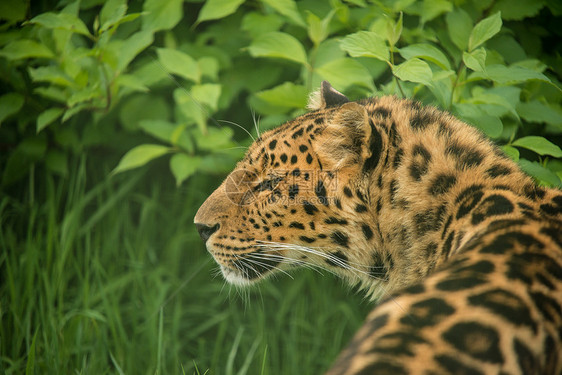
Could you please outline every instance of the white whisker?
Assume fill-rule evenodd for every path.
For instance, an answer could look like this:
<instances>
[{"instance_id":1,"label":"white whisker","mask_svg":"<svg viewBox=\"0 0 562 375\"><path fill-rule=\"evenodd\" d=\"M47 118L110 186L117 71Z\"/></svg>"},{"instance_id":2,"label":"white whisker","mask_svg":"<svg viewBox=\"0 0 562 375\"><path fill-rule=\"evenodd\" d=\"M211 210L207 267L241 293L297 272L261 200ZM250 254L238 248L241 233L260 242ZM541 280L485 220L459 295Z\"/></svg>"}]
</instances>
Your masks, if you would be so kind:
<instances>
[{"instance_id":1,"label":"white whisker","mask_svg":"<svg viewBox=\"0 0 562 375\"><path fill-rule=\"evenodd\" d=\"M252 108L251 110L252 118L253 120L255 129L258 137L261 137L261 135L259 131L259 117L257 121L256 120L255 112Z\"/></svg>"},{"instance_id":2,"label":"white whisker","mask_svg":"<svg viewBox=\"0 0 562 375\"><path fill-rule=\"evenodd\" d=\"M218 120L218 122L225 123L236 126L246 132L255 143L255 141L256 139L254 137L246 128L241 125L231 121L225 120ZM258 135L259 137L259 134Z\"/></svg>"}]
</instances>

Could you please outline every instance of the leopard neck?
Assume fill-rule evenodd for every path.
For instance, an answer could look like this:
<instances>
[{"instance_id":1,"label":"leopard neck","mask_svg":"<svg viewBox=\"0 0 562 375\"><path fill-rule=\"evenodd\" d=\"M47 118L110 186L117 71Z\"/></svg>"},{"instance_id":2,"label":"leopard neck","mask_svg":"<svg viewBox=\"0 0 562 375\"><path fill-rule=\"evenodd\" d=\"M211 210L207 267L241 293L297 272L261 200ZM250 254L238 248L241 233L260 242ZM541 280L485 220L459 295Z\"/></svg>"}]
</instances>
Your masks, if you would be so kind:
<instances>
[{"instance_id":1,"label":"leopard neck","mask_svg":"<svg viewBox=\"0 0 562 375\"><path fill-rule=\"evenodd\" d=\"M447 261L463 248L464 244L482 234L493 220L525 218L524 206L533 206L532 196L544 195L544 189L536 188L534 182L497 148L472 127L445 113L410 102L385 97L366 105L369 115L373 133L380 135L380 149L374 149L372 154L379 154L379 163L370 173L368 192L370 212L377 226L373 248L381 257L393 259L394 272L401 274L390 278L389 289L394 289L422 278Z\"/></svg>"}]
</instances>

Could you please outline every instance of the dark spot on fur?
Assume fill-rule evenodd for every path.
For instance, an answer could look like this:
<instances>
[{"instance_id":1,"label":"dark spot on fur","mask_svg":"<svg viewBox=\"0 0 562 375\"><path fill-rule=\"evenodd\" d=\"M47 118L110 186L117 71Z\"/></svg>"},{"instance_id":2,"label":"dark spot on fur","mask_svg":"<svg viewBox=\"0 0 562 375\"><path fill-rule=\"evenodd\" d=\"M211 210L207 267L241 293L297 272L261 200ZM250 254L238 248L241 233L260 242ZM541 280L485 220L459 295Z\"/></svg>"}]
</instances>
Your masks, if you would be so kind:
<instances>
[{"instance_id":1,"label":"dark spot on fur","mask_svg":"<svg viewBox=\"0 0 562 375\"><path fill-rule=\"evenodd\" d=\"M413 161L409 168L411 177L415 179L416 181L420 181L422 176L423 176L427 173L429 168L429 164L431 160L431 155L429 151L425 147L419 144L414 146L412 155Z\"/></svg>"},{"instance_id":2,"label":"dark spot on fur","mask_svg":"<svg viewBox=\"0 0 562 375\"><path fill-rule=\"evenodd\" d=\"M491 178L495 178L501 176L509 175L511 173L511 169L510 168L500 164L495 164L486 170L486 172Z\"/></svg>"},{"instance_id":3,"label":"dark spot on fur","mask_svg":"<svg viewBox=\"0 0 562 375\"><path fill-rule=\"evenodd\" d=\"M363 233L366 239L366 240L370 240L373 236L373 232L369 225L365 223L364 222L361 226Z\"/></svg>"},{"instance_id":4,"label":"dark spot on fur","mask_svg":"<svg viewBox=\"0 0 562 375\"><path fill-rule=\"evenodd\" d=\"M319 200L323 205L328 206L329 204L328 199L326 195L326 189L322 180L319 180L315 188L315 193Z\"/></svg>"},{"instance_id":5,"label":"dark spot on fur","mask_svg":"<svg viewBox=\"0 0 562 375\"><path fill-rule=\"evenodd\" d=\"M524 187L524 194L530 199L534 201L538 200L543 199L546 193L544 189L533 184L529 184Z\"/></svg>"},{"instance_id":6,"label":"dark spot on fur","mask_svg":"<svg viewBox=\"0 0 562 375\"><path fill-rule=\"evenodd\" d=\"M481 185L472 185L461 192L457 198L455 203L460 203L457 213L456 218L457 220L467 215L479 203L483 196L482 187Z\"/></svg>"},{"instance_id":7,"label":"dark spot on fur","mask_svg":"<svg viewBox=\"0 0 562 375\"><path fill-rule=\"evenodd\" d=\"M317 239L305 236L300 236L299 239L304 242L311 243L315 242L316 240Z\"/></svg>"},{"instance_id":8,"label":"dark spot on fur","mask_svg":"<svg viewBox=\"0 0 562 375\"><path fill-rule=\"evenodd\" d=\"M345 225L348 223L347 220L338 218L332 216L327 219L326 219L323 221L327 224L332 224Z\"/></svg>"},{"instance_id":9,"label":"dark spot on fur","mask_svg":"<svg viewBox=\"0 0 562 375\"><path fill-rule=\"evenodd\" d=\"M288 190L289 198L294 199L297 194L298 194L299 190L299 186L298 184L294 184L290 186L289 186Z\"/></svg>"},{"instance_id":10,"label":"dark spot on fur","mask_svg":"<svg viewBox=\"0 0 562 375\"><path fill-rule=\"evenodd\" d=\"M424 111L425 112L418 112L412 115L411 119L410 120L410 126L415 130L422 130L426 128L432 121L433 119L430 113L428 113Z\"/></svg>"},{"instance_id":11,"label":"dark spot on fur","mask_svg":"<svg viewBox=\"0 0 562 375\"><path fill-rule=\"evenodd\" d=\"M451 142L447 147L445 151L446 155L452 155L456 162L456 167L461 170L475 167L481 164L484 158L484 156L478 151L470 149L455 142Z\"/></svg>"},{"instance_id":12,"label":"dark spot on fur","mask_svg":"<svg viewBox=\"0 0 562 375\"><path fill-rule=\"evenodd\" d=\"M461 362L459 358L456 358L449 355L441 354L435 356L434 359L448 374L469 375L484 375L484 373L480 371Z\"/></svg>"},{"instance_id":13,"label":"dark spot on fur","mask_svg":"<svg viewBox=\"0 0 562 375\"><path fill-rule=\"evenodd\" d=\"M408 314L406 314L399 320L403 325L412 327L417 330L422 328L434 326L448 316L454 313L456 310L442 299L438 298L430 298L414 303L408 310Z\"/></svg>"},{"instance_id":14,"label":"dark spot on fur","mask_svg":"<svg viewBox=\"0 0 562 375\"><path fill-rule=\"evenodd\" d=\"M335 231L331 233L330 237L334 243L343 247L348 247L349 238L347 235L340 231Z\"/></svg>"},{"instance_id":15,"label":"dark spot on fur","mask_svg":"<svg viewBox=\"0 0 562 375\"><path fill-rule=\"evenodd\" d=\"M302 128L292 134L292 139L295 139L303 135L303 133L304 129Z\"/></svg>"},{"instance_id":16,"label":"dark spot on fur","mask_svg":"<svg viewBox=\"0 0 562 375\"><path fill-rule=\"evenodd\" d=\"M512 202L503 196L495 194L485 198L473 212L471 221L473 225L479 224L486 218L493 216L502 215L510 213L514 211L514 206Z\"/></svg>"},{"instance_id":17,"label":"dark spot on fur","mask_svg":"<svg viewBox=\"0 0 562 375\"><path fill-rule=\"evenodd\" d=\"M315 213L319 211L317 207L313 204L307 201L304 201L303 204L304 209L307 214L310 215L315 215Z\"/></svg>"},{"instance_id":18,"label":"dark spot on fur","mask_svg":"<svg viewBox=\"0 0 562 375\"><path fill-rule=\"evenodd\" d=\"M499 343L499 336L496 328L477 322L461 322L454 325L443 333L443 338L461 352L483 362L499 363L503 363L503 357Z\"/></svg>"},{"instance_id":19,"label":"dark spot on fur","mask_svg":"<svg viewBox=\"0 0 562 375\"><path fill-rule=\"evenodd\" d=\"M396 169L398 168L401 162L404 153L402 149L398 149L395 154L394 157L393 164L393 168Z\"/></svg>"},{"instance_id":20,"label":"dark spot on fur","mask_svg":"<svg viewBox=\"0 0 562 375\"><path fill-rule=\"evenodd\" d=\"M358 213L362 213L367 211L367 207L365 205L361 204L357 204L355 208L355 211Z\"/></svg>"},{"instance_id":21,"label":"dark spot on fur","mask_svg":"<svg viewBox=\"0 0 562 375\"><path fill-rule=\"evenodd\" d=\"M333 257L334 258L328 258L324 261L328 264L332 266L343 268L347 268L348 266L348 257L340 251L335 252L329 254Z\"/></svg>"},{"instance_id":22,"label":"dark spot on fur","mask_svg":"<svg viewBox=\"0 0 562 375\"><path fill-rule=\"evenodd\" d=\"M299 229L304 230L305 228L303 224L298 222L292 222L289 224L289 228L295 228Z\"/></svg>"},{"instance_id":23,"label":"dark spot on fur","mask_svg":"<svg viewBox=\"0 0 562 375\"><path fill-rule=\"evenodd\" d=\"M376 168L378 164L380 159L383 146L382 138L380 134L377 130L371 120L368 120L371 126L371 130L370 147L371 154L365 161L363 167L363 172L368 173L372 171Z\"/></svg>"},{"instance_id":24,"label":"dark spot on fur","mask_svg":"<svg viewBox=\"0 0 562 375\"><path fill-rule=\"evenodd\" d=\"M509 317L509 324L517 326L526 326L532 329L536 334L537 330L537 326L533 319L525 301L521 300L517 295L502 289L495 289L476 295L471 296L467 299L471 305L481 307L491 312L496 315L504 317Z\"/></svg>"},{"instance_id":25,"label":"dark spot on fur","mask_svg":"<svg viewBox=\"0 0 562 375\"><path fill-rule=\"evenodd\" d=\"M430 194L434 196L440 195L446 193L451 187L455 185L456 181L456 177L452 175L440 174L433 181L429 189Z\"/></svg>"},{"instance_id":26,"label":"dark spot on fur","mask_svg":"<svg viewBox=\"0 0 562 375\"><path fill-rule=\"evenodd\" d=\"M446 259L447 258L449 257L452 246L452 243L455 233L454 229L447 237L447 238L444 243L443 248L443 253Z\"/></svg>"}]
</instances>

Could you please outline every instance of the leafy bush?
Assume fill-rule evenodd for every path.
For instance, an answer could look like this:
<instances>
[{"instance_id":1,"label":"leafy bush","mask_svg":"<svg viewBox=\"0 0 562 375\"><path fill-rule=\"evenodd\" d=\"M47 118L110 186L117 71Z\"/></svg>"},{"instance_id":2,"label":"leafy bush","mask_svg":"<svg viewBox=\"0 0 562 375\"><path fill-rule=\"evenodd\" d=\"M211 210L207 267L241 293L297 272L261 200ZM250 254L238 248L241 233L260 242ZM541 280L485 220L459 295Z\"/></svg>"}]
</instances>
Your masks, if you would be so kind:
<instances>
[{"instance_id":1,"label":"leafy bush","mask_svg":"<svg viewBox=\"0 0 562 375\"><path fill-rule=\"evenodd\" d=\"M302 0L146 0L142 1L102 0L25 2L4 0L0 5L0 153L1 184L0 281L1 346L0 371L33 373L34 366L55 372L101 373L109 368L128 373L180 372L188 357L196 362L186 371L208 366L216 373L295 373L317 373L325 369L360 319L341 304L337 313L329 310L330 300L323 300L317 327L306 322L307 307L301 306L299 325L283 326L282 319L292 316L283 309L254 316L264 331L275 321L273 335L252 326L247 336L227 319L244 320L231 312L223 312L222 301L203 297L221 290L220 281L185 297L207 301L204 308L179 300L171 322L152 312L165 305L170 286L181 285L185 270L200 272L199 261L191 260L184 270L177 266L184 255L179 238L186 229L189 244L198 243L190 221L198 205L214 183L207 175L228 173L253 137L247 133L259 133L304 112L308 95L324 79L353 99L374 95L407 96L449 111L481 130L542 184L561 187L562 169L562 70L560 25L562 8L557 0L512 1L508 0ZM161 198L161 165L170 169L176 186L182 185L191 195L183 208ZM312 349L323 354L323 338L312 335L325 322L339 321L338 316L357 318L339 331L326 356L304 355ZM113 245L135 270L113 264L116 254L102 252ZM157 236L171 238L164 256L154 251ZM185 309L203 318L196 322L180 320ZM145 193L131 194L132 186L144 177ZM156 307L135 315L139 300ZM295 302L304 287L288 289ZM136 328L145 319L152 323L159 321L145 330ZM272 299L281 304L286 296L272 291ZM298 328L306 332L311 342L297 337ZM235 355L237 350L250 354L240 360ZM31 309L40 300L40 314ZM290 331L290 338L274 338ZM157 209L163 203L174 209ZM170 355L160 356L165 347ZM326 291L325 286L310 290Z\"/></svg>"},{"instance_id":2,"label":"leafy bush","mask_svg":"<svg viewBox=\"0 0 562 375\"><path fill-rule=\"evenodd\" d=\"M4 187L25 176L32 164L42 164L55 173L66 176L68 154L82 152L93 146L110 145L120 151L122 144L137 145L123 156L114 173L130 169L170 153L170 167L178 185L195 172L228 171L240 153L231 137L241 131L226 122L242 120L246 128L250 121L248 115L232 113L256 111L261 117L260 126L264 129L302 112L309 92L324 79L353 98L386 94L413 97L450 111L504 145L503 149L527 171L546 185L560 185L561 162L553 159L562 156L556 140L562 129L559 45L555 18L561 11L556 2L463 1L458 4L443 0L407 1L304 1L297 4L290 0L249 3L239 0L210 0L204 3L177 0L136 2L128 7L125 0L95 1L73 2L59 10L40 13L23 22L28 11L12 1L13 12L2 13L9 25L0 38L4 94L0 98L0 121L15 124L1 129L9 149L2 161ZM142 132L153 138L130 137ZM214 118L229 119L220 125ZM248 105L240 106L246 96Z\"/></svg>"}]
</instances>

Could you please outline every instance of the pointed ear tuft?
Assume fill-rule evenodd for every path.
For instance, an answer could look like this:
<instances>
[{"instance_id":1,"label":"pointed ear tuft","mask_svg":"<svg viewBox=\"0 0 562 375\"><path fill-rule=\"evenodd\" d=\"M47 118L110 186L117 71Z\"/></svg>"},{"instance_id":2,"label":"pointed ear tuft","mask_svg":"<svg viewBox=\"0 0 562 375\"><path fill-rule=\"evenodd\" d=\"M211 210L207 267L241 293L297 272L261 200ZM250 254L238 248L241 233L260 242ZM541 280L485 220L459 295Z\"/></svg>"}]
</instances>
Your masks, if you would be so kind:
<instances>
[{"instance_id":1,"label":"pointed ear tuft","mask_svg":"<svg viewBox=\"0 0 562 375\"><path fill-rule=\"evenodd\" d=\"M312 110L316 110L333 107L339 106L350 101L346 96L336 90L326 81L322 81L320 89L311 94L309 98L309 102L307 107Z\"/></svg>"}]
</instances>

